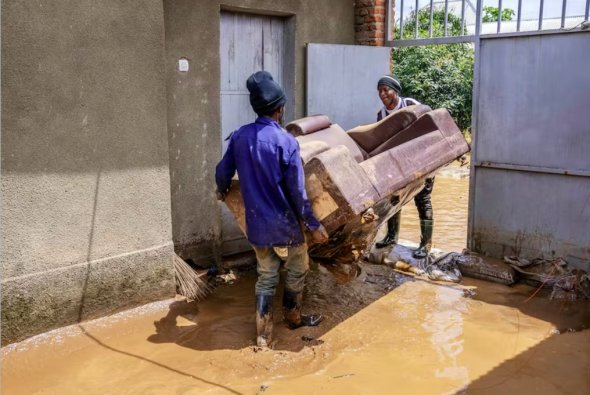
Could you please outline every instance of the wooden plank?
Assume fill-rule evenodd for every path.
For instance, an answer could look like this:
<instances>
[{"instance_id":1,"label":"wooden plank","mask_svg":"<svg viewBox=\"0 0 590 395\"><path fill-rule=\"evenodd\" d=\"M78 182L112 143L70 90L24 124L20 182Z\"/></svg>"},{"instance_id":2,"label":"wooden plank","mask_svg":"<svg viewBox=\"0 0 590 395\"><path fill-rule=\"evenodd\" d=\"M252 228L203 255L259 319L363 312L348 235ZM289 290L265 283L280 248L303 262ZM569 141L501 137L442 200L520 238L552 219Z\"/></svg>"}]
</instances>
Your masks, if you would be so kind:
<instances>
[{"instance_id":1,"label":"wooden plank","mask_svg":"<svg viewBox=\"0 0 590 395\"><path fill-rule=\"evenodd\" d=\"M249 102L249 95L248 92L240 94L221 94L221 101L222 125L222 153L227 149L227 143L226 138L235 130L241 126L252 122L256 119L256 115L253 111Z\"/></svg>"},{"instance_id":2,"label":"wooden plank","mask_svg":"<svg viewBox=\"0 0 590 395\"><path fill-rule=\"evenodd\" d=\"M283 87L285 86L284 75L284 69L283 64L285 44L284 43L284 24L282 20L269 17L263 22L263 69L271 73L276 81Z\"/></svg>"}]
</instances>

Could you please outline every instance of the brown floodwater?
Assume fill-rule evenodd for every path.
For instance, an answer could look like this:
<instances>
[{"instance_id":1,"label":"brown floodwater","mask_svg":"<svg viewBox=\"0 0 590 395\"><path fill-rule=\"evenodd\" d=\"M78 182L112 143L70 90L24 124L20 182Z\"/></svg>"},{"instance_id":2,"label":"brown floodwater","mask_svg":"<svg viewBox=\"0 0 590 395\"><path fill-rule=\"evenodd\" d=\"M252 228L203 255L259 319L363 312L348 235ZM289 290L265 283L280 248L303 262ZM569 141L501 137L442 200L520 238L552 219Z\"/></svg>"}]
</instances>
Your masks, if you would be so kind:
<instances>
[{"instance_id":1,"label":"brown floodwater","mask_svg":"<svg viewBox=\"0 0 590 395\"><path fill-rule=\"evenodd\" d=\"M434 283L401 275L384 266L361 263L359 276L344 284L323 266L316 266L309 276L305 295L304 310L322 312L326 318L319 327L289 330L281 323L280 310L275 315L275 350L261 351L254 347L254 273L241 273L234 285L220 285L209 298L199 303L171 300L154 303L108 317L52 331L2 349L2 394L367 394L590 394L590 330L590 306L585 302L550 301L543 291L530 298L535 289L521 284L511 287L465 278L461 284ZM442 249L460 251L465 245L468 178L436 178L433 196L435 215L435 246ZM418 241L419 231L416 209L410 204L403 210L401 238ZM277 310L280 305L280 289L274 302Z\"/></svg>"},{"instance_id":2,"label":"brown floodwater","mask_svg":"<svg viewBox=\"0 0 590 395\"><path fill-rule=\"evenodd\" d=\"M434 220L433 247L448 251L455 251L460 252L466 247L467 229L467 216L469 189L469 177L454 178L461 175L460 171L466 169L453 166L443 170L451 172L455 169L455 177L436 176L432 196L433 216ZM410 202L403 207L402 214L400 236L401 240L408 240L419 244L420 238L420 230L418 213L414 203Z\"/></svg>"}]
</instances>

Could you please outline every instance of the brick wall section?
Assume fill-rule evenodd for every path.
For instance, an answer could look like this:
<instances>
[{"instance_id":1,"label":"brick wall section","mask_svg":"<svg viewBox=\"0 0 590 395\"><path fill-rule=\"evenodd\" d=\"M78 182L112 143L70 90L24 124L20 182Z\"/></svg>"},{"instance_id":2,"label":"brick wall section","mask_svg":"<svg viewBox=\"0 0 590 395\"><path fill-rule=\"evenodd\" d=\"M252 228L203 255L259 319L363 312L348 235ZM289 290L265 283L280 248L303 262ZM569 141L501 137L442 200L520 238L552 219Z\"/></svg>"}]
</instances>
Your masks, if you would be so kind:
<instances>
[{"instance_id":1,"label":"brick wall section","mask_svg":"<svg viewBox=\"0 0 590 395\"><path fill-rule=\"evenodd\" d=\"M360 45L383 46L386 38L386 8L387 4L386 0L357 0L355 3L355 37L356 43ZM392 9L395 2L391 1Z\"/></svg>"}]
</instances>

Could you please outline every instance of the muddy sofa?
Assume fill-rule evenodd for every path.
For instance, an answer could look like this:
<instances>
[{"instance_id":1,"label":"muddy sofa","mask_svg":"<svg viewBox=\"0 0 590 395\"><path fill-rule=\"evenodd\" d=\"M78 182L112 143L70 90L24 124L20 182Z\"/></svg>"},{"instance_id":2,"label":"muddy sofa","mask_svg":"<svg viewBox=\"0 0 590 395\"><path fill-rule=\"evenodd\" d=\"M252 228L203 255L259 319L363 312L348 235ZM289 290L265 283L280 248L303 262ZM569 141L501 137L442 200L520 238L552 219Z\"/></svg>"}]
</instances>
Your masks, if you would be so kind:
<instances>
[{"instance_id":1,"label":"muddy sofa","mask_svg":"<svg viewBox=\"0 0 590 395\"><path fill-rule=\"evenodd\" d=\"M286 126L287 130L298 138L306 176L306 187L315 212L329 232L341 226L353 217L372 207L380 200L389 198L393 195L404 195L405 200L412 198L416 191L403 191L404 188L424 178L469 150L467 143L446 109L431 110L428 106L418 105L404 108L376 123L357 127L346 132L336 124L332 124L325 115L309 117L294 121Z\"/></svg>"},{"instance_id":2,"label":"muddy sofa","mask_svg":"<svg viewBox=\"0 0 590 395\"><path fill-rule=\"evenodd\" d=\"M380 224L394 214L421 190L425 179L441 167L449 163L469 150L468 144L446 109L431 110L428 106L418 105L404 108L373 124L360 126L347 132L324 115L308 117L293 121L286 126L287 131L295 136L299 142L306 180L306 189L315 214L330 234L330 242L310 248L314 256L334 259L355 260L368 247ZM244 230L243 208L239 191L239 184L236 180L226 200L228 206Z\"/></svg>"}]
</instances>

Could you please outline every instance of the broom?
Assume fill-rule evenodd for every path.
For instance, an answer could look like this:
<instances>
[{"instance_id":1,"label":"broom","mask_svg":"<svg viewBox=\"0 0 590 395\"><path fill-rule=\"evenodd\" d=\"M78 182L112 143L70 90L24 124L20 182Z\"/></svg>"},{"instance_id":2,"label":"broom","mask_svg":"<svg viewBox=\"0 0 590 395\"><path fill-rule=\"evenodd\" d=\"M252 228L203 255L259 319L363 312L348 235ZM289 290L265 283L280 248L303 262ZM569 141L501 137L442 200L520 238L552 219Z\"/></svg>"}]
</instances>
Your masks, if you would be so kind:
<instances>
[{"instance_id":1,"label":"broom","mask_svg":"<svg viewBox=\"0 0 590 395\"><path fill-rule=\"evenodd\" d=\"M189 301L199 301L207 297L212 292L213 288L203 277L207 275L207 270L200 274L195 270L184 260L178 255L174 254L174 264L177 292L181 295L185 296Z\"/></svg>"}]
</instances>

